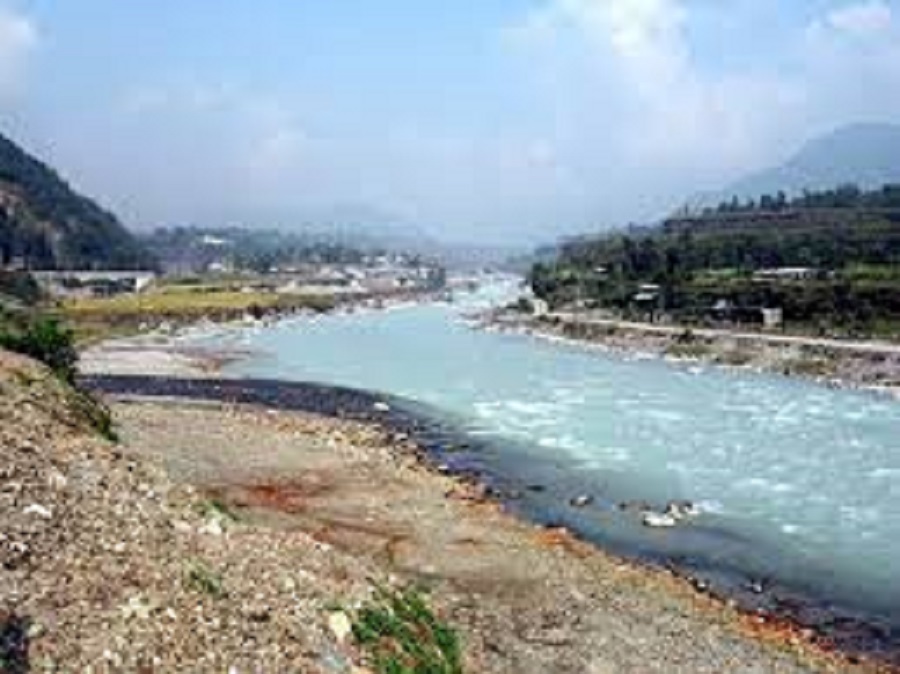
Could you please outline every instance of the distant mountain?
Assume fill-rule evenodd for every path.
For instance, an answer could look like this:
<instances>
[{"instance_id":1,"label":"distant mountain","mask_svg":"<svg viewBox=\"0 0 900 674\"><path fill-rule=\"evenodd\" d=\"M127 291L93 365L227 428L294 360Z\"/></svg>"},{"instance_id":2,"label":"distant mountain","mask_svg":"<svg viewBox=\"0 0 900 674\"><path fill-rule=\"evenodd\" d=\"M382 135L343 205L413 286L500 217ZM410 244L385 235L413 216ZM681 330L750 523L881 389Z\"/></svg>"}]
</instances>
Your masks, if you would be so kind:
<instances>
[{"instance_id":1,"label":"distant mountain","mask_svg":"<svg viewBox=\"0 0 900 674\"><path fill-rule=\"evenodd\" d=\"M310 221L315 224L307 225L307 232L317 232L319 236L330 237L341 243L375 246L390 248L407 248L411 245L428 244L433 241L431 235L402 216L362 203L345 203L334 204L315 213Z\"/></svg>"},{"instance_id":2,"label":"distant mountain","mask_svg":"<svg viewBox=\"0 0 900 674\"><path fill-rule=\"evenodd\" d=\"M114 216L91 200L77 193L52 169L26 152L4 136L0 135L0 267L12 264L25 266L31 269L134 269L150 266L153 261L133 237Z\"/></svg>"},{"instance_id":3,"label":"distant mountain","mask_svg":"<svg viewBox=\"0 0 900 674\"><path fill-rule=\"evenodd\" d=\"M783 165L748 176L715 195L707 195L702 199L706 204L729 199L735 195L743 199L757 198L764 194L775 194L780 190L790 195L800 194L804 191L832 188L852 182L863 188L874 188L890 183L900 183L900 125L882 123L845 125L831 133L808 142L796 155Z\"/></svg>"}]
</instances>

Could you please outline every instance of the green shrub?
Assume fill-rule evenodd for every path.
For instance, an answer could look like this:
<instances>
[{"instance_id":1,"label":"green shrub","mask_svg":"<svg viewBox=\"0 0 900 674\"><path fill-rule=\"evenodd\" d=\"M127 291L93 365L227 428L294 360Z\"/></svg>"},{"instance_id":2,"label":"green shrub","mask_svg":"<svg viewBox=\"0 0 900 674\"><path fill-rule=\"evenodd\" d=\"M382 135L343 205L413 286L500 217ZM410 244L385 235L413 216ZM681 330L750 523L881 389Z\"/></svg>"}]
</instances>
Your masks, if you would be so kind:
<instances>
[{"instance_id":1,"label":"green shrub","mask_svg":"<svg viewBox=\"0 0 900 674\"><path fill-rule=\"evenodd\" d=\"M0 302L4 296L15 302L28 306L32 306L39 302L45 296L34 278L26 272L8 271L0 270Z\"/></svg>"},{"instance_id":2,"label":"green shrub","mask_svg":"<svg viewBox=\"0 0 900 674\"><path fill-rule=\"evenodd\" d=\"M119 437L115 429L112 413L106 404L89 392L71 384L67 384L69 390L68 397L69 403L81 419L85 421L103 437L112 442L118 442Z\"/></svg>"},{"instance_id":3,"label":"green shrub","mask_svg":"<svg viewBox=\"0 0 900 674\"><path fill-rule=\"evenodd\" d=\"M199 561L194 561L186 570L185 584L190 589L210 596L216 599L224 598L227 594L224 588L222 576L212 570L205 564Z\"/></svg>"},{"instance_id":4,"label":"green shrub","mask_svg":"<svg viewBox=\"0 0 900 674\"><path fill-rule=\"evenodd\" d=\"M421 594L416 589L390 590L379 588L374 598L357 612L352 627L355 641L367 656L368 663L377 674L463 674L460 640L454 630L440 621L434 614Z\"/></svg>"},{"instance_id":5,"label":"green shrub","mask_svg":"<svg viewBox=\"0 0 900 674\"><path fill-rule=\"evenodd\" d=\"M114 429L111 411L104 403L89 392L78 387L75 382L76 368L78 357L73 333L56 318L33 312L0 312L0 348L22 354L44 363L64 383L66 401L75 414L107 439L113 441L119 440ZM19 373L20 383L27 385L31 384L27 375Z\"/></svg>"},{"instance_id":6,"label":"green shrub","mask_svg":"<svg viewBox=\"0 0 900 674\"><path fill-rule=\"evenodd\" d=\"M239 522L239 517L225 501L217 497L212 497L196 503L195 510L202 516L206 518L217 519L229 522Z\"/></svg>"},{"instance_id":7,"label":"green shrub","mask_svg":"<svg viewBox=\"0 0 900 674\"><path fill-rule=\"evenodd\" d=\"M73 333L55 318L44 316L36 316L17 321L6 321L0 327L0 347L12 351L31 357L44 363L58 376L65 381L71 383L74 379L78 354L74 344Z\"/></svg>"}]
</instances>

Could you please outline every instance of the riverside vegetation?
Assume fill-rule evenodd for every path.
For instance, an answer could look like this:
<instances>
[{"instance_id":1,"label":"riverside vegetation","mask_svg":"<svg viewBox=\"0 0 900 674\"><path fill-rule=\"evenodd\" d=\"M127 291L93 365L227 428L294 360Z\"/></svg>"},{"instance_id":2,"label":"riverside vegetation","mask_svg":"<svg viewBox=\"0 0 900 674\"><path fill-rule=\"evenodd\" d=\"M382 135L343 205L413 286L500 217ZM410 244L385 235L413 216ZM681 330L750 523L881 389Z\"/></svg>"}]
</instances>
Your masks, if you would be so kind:
<instances>
[{"instance_id":1,"label":"riverside vegetation","mask_svg":"<svg viewBox=\"0 0 900 674\"><path fill-rule=\"evenodd\" d=\"M556 308L575 304L606 310L623 317L639 318L661 314L678 324L699 324L724 318L738 323L761 307L782 308L786 327L793 332L841 336L883 336L897 333L900 322L900 185L867 192L851 186L807 194L790 200L782 193L743 203L736 199L698 212L684 211L656 226L565 242L551 259L534 265L529 278L535 293ZM657 285L660 293L649 304L634 301L645 284Z\"/></svg>"},{"instance_id":2,"label":"riverside vegetation","mask_svg":"<svg viewBox=\"0 0 900 674\"><path fill-rule=\"evenodd\" d=\"M375 597L362 606L356 614L352 629L356 642L367 654L368 658L378 674L463 674L461 646L459 638L455 631L441 622L429 607L421 592L413 588L401 590L378 588Z\"/></svg>"},{"instance_id":3,"label":"riverside vegetation","mask_svg":"<svg viewBox=\"0 0 900 674\"><path fill-rule=\"evenodd\" d=\"M111 413L102 401L78 386L75 381L78 354L75 344L74 333L57 318L35 309L12 310L0 304L0 348L32 358L46 365L58 381L61 393L67 403L79 417L88 421L90 426L109 439L115 439ZM27 374L20 374L24 381L29 382Z\"/></svg>"},{"instance_id":4,"label":"riverside vegetation","mask_svg":"<svg viewBox=\"0 0 900 674\"><path fill-rule=\"evenodd\" d=\"M244 291L235 283L208 283L200 285L167 285L147 293L122 295L108 298L79 298L62 301L61 311L72 324L80 342L96 341L109 336L133 334L146 327L167 324L173 326L188 324L199 320L226 321L239 319L248 315L256 318L304 310L322 313L335 307L335 300L332 296L317 295L283 294L258 290Z\"/></svg>"}]
</instances>

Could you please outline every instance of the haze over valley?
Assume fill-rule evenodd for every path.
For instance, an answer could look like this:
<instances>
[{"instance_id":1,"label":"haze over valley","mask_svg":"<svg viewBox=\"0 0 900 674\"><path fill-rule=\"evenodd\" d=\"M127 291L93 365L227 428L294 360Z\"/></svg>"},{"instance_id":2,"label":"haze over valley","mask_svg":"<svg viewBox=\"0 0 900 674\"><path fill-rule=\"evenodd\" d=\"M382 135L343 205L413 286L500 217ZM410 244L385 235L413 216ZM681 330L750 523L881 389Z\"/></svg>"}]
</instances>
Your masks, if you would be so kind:
<instances>
[{"instance_id":1,"label":"haze over valley","mask_svg":"<svg viewBox=\"0 0 900 674\"><path fill-rule=\"evenodd\" d=\"M400 3L364 3L352 12L330 5L271 3L219 12L210 29L208 9L169 2L124 10L112 0L94 0L84 8L45 2L8 2L0 19L0 82L6 134L60 170L76 186L116 212L128 226L139 229L176 225L298 228L326 224L417 229L442 240L499 244L548 242L567 234L660 219L699 193L718 192L756 172L784 164L804 146L847 126L900 120L899 23L895 4L878 0L799 3L674 0L503 0L464 10ZM875 149L876 136L824 153L833 164L810 177L830 181L855 178L835 165L851 158L859 180L886 179L884 160L865 154L872 166L861 165L853 145ZM760 194L774 186L768 183L746 190Z\"/></svg>"}]
</instances>

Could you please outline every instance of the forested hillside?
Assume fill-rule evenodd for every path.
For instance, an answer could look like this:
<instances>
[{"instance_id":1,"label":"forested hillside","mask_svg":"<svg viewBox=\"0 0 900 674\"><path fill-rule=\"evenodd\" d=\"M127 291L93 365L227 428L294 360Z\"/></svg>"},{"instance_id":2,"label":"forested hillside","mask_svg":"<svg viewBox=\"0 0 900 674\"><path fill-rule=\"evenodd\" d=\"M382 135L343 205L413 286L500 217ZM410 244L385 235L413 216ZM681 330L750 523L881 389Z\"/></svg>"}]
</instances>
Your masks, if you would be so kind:
<instances>
[{"instance_id":1,"label":"forested hillside","mask_svg":"<svg viewBox=\"0 0 900 674\"><path fill-rule=\"evenodd\" d=\"M0 266L23 266L30 269L134 269L152 265L151 258L114 216L89 199L77 193L52 169L28 154L10 140L0 135Z\"/></svg>"},{"instance_id":2,"label":"forested hillside","mask_svg":"<svg viewBox=\"0 0 900 674\"><path fill-rule=\"evenodd\" d=\"M788 199L781 193L746 202L733 199L699 213L682 213L656 226L571 241L562 245L555 260L532 268L532 284L536 293L557 307L575 302L626 313L642 313L646 307L636 307L634 301L643 284L659 285L659 300L654 307L680 320L694 321L709 316L712 306L783 307L787 320L806 325L848 328L858 331L883 331L900 323L900 186L888 186L869 192L849 186ZM765 273L776 269L787 273Z\"/></svg>"}]
</instances>

